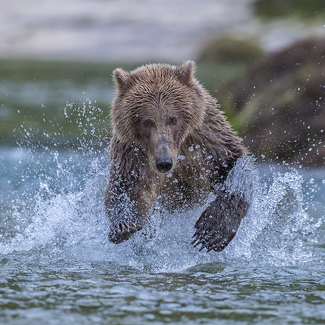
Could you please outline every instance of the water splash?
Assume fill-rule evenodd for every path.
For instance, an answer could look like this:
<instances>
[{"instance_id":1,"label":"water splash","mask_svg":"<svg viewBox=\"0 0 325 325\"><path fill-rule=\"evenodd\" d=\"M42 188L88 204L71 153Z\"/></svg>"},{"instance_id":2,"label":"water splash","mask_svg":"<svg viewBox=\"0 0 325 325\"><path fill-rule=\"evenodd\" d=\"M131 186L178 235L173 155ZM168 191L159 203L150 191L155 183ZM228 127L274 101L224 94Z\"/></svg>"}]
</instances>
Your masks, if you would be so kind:
<instances>
[{"instance_id":1,"label":"water splash","mask_svg":"<svg viewBox=\"0 0 325 325\"><path fill-rule=\"evenodd\" d=\"M244 220L237 235L229 246L221 253L200 253L190 245L195 222L202 212L203 208L181 213L170 214L157 207L147 227L138 233L127 242L117 245L108 242L108 221L105 215L103 201L105 188L108 180L107 159L100 157L93 157L81 163L85 165L83 170L85 181L82 190L68 191L64 187L59 191L50 183L56 180L52 178L48 182L40 181L38 190L30 196L23 195L20 199L12 200L10 213L13 219L8 216L2 227L7 235L0 243L0 254L27 253L33 258L46 256L51 259L72 258L91 261L109 261L137 268L164 271L175 271L188 268L198 264L209 263L215 261L231 263L286 265L293 265L312 261L314 257L311 247L317 240L315 233L321 221L315 224L306 211L303 195L303 178L294 170L283 173L272 172L267 182L259 184L252 198L252 205L247 216ZM60 163L65 157L66 153L51 153L58 163L51 172L57 171L58 178L70 179L77 178L73 169ZM37 152L32 159L37 159ZM38 159L45 159L43 154ZM57 180L62 184L62 179Z\"/></svg>"},{"instance_id":2,"label":"water splash","mask_svg":"<svg viewBox=\"0 0 325 325\"><path fill-rule=\"evenodd\" d=\"M215 262L237 265L278 265L316 264L321 262L316 256L314 247L319 241L317 230L323 225L324 216L313 219L308 210L310 205L303 176L296 170L276 171L272 168L260 169L261 175L251 172L254 182L249 213L242 223L237 235L227 248L221 253L211 253L200 252L190 245L195 223L205 207L185 212L170 214L160 208L156 207L149 224L128 241L117 245L108 242L109 222L106 217L103 204L104 194L108 180L108 150L104 146L94 147L96 140L94 134L94 138L81 137L79 146L60 149L50 148L46 146L36 147L29 143L28 149L20 149L21 155L13 156L11 163L21 166L20 178L7 197L2 198L0 236L0 256L15 256L20 259L48 261L52 263L63 260L73 261L110 262L131 267L136 269L167 272L183 270L199 264ZM251 180L241 181L251 167L245 158L239 160L227 181L234 188L241 186L250 190ZM67 107L82 117L88 115L89 102L85 105L74 105ZM77 120L78 126L81 130L85 129L84 122ZM89 128L94 129L93 121L86 118ZM323 191L323 184L318 188L312 187L313 191ZM96 116L95 111L89 115ZM70 116L66 109L67 119Z\"/></svg>"},{"instance_id":3,"label":"water splash","mask_svg":"<svg viewBox=\"0 0 325 325\"><path fill-rule=\"evenodd\" d=\"M303 192L303 178L295 169L285 172L276 172L271 168L268 180L259 184L253 198L253 202L248 217L244 221L237 237L238 245L232 246L230 255L240 258L244 256L254 263L268 263L274 265L295 265L298 263L304 263L312 261L313 257L313 251L311 245L317 241L315 233L317 229L318 225L313 224L313 220L306 211L308 206L305 203Z\"/></svg>"}]
</instances>

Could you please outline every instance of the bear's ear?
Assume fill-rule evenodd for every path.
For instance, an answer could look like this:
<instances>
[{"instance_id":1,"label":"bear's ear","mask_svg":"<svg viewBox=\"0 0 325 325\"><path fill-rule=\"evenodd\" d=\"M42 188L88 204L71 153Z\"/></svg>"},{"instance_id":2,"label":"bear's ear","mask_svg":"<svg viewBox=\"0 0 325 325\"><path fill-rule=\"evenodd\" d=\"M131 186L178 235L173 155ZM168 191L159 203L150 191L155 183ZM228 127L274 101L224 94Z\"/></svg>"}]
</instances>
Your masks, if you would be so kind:
<instances>
[{"instance_id":1,"label":"bear's ear","mask_svg":"<svg viewBox=\"0 0 325 325\"><path fill-rule=\"evenodd\" d=\"M115 69L113 72L113 79L114 79L118 89L119 94L124 93L130 86L130 73L125 71L121 69Z\"/></svg>"},{"instance_id":2,"label":"bear's ear","mask_svg":"<svg viewBox=\"0 0 325 325\"><path fill-rule=\"evenodd\" d=\"M176 68L176 72L179 80L183 83L188 85L192 84L193 79L195 71L195 64L193 61L189 60L188 60L180 66Z\"/></svg>"}]
</instances>

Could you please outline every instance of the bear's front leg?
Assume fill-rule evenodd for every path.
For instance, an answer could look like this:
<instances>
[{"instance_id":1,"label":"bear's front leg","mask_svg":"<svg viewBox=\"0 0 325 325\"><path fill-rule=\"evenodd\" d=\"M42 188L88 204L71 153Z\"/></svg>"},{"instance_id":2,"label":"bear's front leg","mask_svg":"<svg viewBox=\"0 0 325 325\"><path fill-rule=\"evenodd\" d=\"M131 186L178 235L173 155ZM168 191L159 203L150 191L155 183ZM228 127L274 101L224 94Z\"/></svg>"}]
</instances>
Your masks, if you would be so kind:
<instances>
[{"instance_id":1,"label":"bear's front leg","mask_svg":"<svg viewBox=\"0 0 325 325\"><path fill-rule=\"evenodd\" d=\"M110 217L111 221L111 225L109 235L109 241L118 244L129 239L131 236L144 227L147 218L143 215L129 209L125 209L128 211L123 211L124 209L115 209L113 210Z\"/></svg>"},{"instance_id":2,"label":"bear's front leg","mask_svg":"<svg viewBox=\"0 0 325 325\"><path fill-rule=\"evenodd\" d=\"M153 179L148 173L146 157L139 147L134 145L128 146L122 143L114 136L111 142L110 159L110 176L105 198L105 209L110 222L109 240L114 243L118 244L128 239L138 231L144 227L147 221L155 196L152 187Z\"/></svg>"},{"instance_id":3,"label":"bear's front leg","mask_svg":"<svg viewBox=\"0 0 325 325\"><path fill-rule=\"evenodd\" d=\"M193 237L194 239L192 243L195 247L201 244L200 251L206 248L208 252L212 250L219 252L223 250L230 242L234 237L240 225L241 221L247 212L249 205L243 196L228 193L225 191L220 191L218 194L216 199L209 204L195 225L196 231Z\"/></svg>"},{"instance_id":4,"label":"bear's front leg","mask_svg":"<svg viewBox=\"0 0 325 325\"><path fill-rule=\"evenodd\" d=\"M147 221L151 203L145 191L138 189L142 186L133 186L129 184L129 186L120 183L118 187L113 181L113 184L109 184L106 194L105 204L106 206L106 212L111 222L109 237L110 241L117 244L129 239L131 236L144 227ZM109 186L114 185L116 186Z\"/></svg>"}]
</instances>

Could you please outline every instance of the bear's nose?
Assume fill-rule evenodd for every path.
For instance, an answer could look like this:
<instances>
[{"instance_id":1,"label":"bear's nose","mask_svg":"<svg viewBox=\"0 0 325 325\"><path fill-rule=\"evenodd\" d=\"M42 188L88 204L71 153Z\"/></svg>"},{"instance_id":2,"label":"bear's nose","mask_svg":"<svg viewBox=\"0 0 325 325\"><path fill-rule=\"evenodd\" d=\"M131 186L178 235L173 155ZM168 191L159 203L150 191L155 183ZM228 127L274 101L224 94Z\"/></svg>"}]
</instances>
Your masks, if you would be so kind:
<instances>
[{"instance_id":1,"label":"bear's nose","mask_svg":"<svg viewBox=\"0 0 325 325\"><path fill-rule=\"evenodd\" d=\"M164 173L169 171L172 167L173 163L171 157L161 157L163 158L158 158L156 162L156 166L159 172Z\"/></svg>"}]
</instances>

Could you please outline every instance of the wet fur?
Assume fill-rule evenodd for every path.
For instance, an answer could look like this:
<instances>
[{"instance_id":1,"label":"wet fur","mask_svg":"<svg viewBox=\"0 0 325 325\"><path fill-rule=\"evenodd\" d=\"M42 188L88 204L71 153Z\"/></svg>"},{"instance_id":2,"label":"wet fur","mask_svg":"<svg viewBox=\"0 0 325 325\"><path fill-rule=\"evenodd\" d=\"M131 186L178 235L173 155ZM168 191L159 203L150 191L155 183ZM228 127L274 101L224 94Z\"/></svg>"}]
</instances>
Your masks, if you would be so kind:
<instances>
[{"instance_id":1,"label":"wet fur","mask_svg":"<svg viewBox=\"0 0 325 325\"><path fill-rule=\"evenodd\" d=\"M194 63L189 61L178 67L161 64L146 65L131 72L126 72L120 69L113 71L118 90L118 94L113 104L112 119L114 129L110 151L110 178L105 199L106 211L111 221L110 240L116 244L126 240L143 227L150 216L152 206L157 201L170 211L189 209L198 204L204 205L211 191L215 193L216 199L210 203L196 224L193 245L201 244L201 249L220 251L227 246L236 233L242 219L247 214L248 204L243 193L232 193L231 189L219 187L224 181L237 160L247 151L239 137L233 132L221 112L217 103L198 82L194 77ZM160 173L155 166L155 160L162 152L167 152L173 159L173 168L167 173ZM157 127L148 130L141 123L147 118ZM175 127L168 122L172 115L177 117L178 125Z\"/></svg>"}]
</instances>

